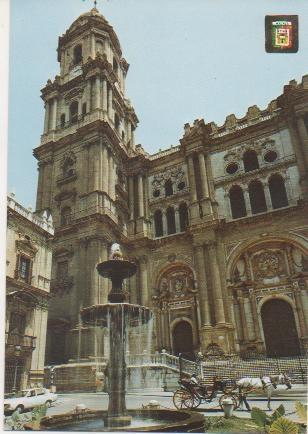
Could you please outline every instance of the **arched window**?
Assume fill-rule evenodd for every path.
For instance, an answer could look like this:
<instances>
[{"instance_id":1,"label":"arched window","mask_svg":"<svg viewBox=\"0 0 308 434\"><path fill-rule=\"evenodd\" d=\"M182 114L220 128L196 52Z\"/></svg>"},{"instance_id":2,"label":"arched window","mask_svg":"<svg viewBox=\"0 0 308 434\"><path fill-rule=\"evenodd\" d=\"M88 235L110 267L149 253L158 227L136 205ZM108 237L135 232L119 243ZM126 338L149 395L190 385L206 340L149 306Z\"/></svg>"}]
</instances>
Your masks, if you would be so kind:
<instances>
[{"instance_id":1,"label":"arched window","mask_svg":"<svg viewBox=\"0 0 308 434\"><path fill-rule=\"evenodd\" d=\"M174 208L170 207L168 207L166 212L167 222L167 233L169 234L173 234L176 232L175 217L175 213Z\"/></svg>"},{"instance_id":2,"label":"arched window","mask_svg":"<svg viewBox=\"0 0 308 434\"><path fill-rule=\"evenodd\" d=\"M113 58L113 69L116 74L118 73L118 64L115 58Z\"/></svg>"},{"instance_id":3,"label":"arched window","mask_svg":"<svg viewBox=\"0 0 308 434\"><path fill-rule=\"evenodd\" d=\"M284 180L281 175L277 174L275 174L270 177L269 182L269 189L273 208L275 209L283 207L288 206L288 201Z\"/></svg>"},{"instance_id":4,"label":"arched window","mask_svg":"<svg viewBox=\"0 0 308 434\"><path fill-rule=\"evenodd\" d=\"M61 211L61 225L66 225L70 223L71 219L71 208L69 207L64 207Z\"/></svg>"},{"instance_id":5,"label":"arched window","mask_svg":"<svg viewBox=\"0 0 308 434\"><path fill-rule=\"evenodd\" d=\"M96 52L102 54L103 54L104 50L104 46L102 41L98 40L96 40Z\"/></svg>"},{"instance_id":6,"label":"arched window","mask_svg":"<svg viewBox=\"0 0 308 434\"><path fill-rule=\"evenodd\" d=\"M179 211L180 227L180 231L182 232L186 230L188 226L189 222L188 215L188 211L186 203L181 203L179 207Z\"/></svg>"},{"instance_id":7,"label":"arched window","mask_svg":"<svg viewBox=\"0 0 308 434\"><path fill-rule=\"evenodd\" d=\"M229 194L230 203L232 215L232 218L235 219L243 217L247 215L246 207L243 192L240 186L236 185L230 189Z\"/></svg>"},{"instance_id":8,"label":"arched window","mask_svg":"<svg viewBox=\"0 0 308 434\"><path fill-rule=\"evenodd\" d=\"M76 65L81 62L82 62L82 46L80 45L78 45L74 47L74 65Z\"/></svg>"},{"instance_id":9,"label":"arched window","mask_svg":"<svg viewBox=\"0 0 308 434\"><path fill-rule=\"evenodd\" d=\"M155 237L159 237L163 236L163 229L162 214L161 210L156 210L154 214L154 219L155 233Z\"/></svg>"},{"instance_id":10,"label":"arched window","mask_svg":"<svg viewBox=\"0 0 308 434\"><path fill-rule=\"evenodd\" d=\"M166 197L173 195L173 185L171 179L168 179L165 183L165 196L168 196Z\"/></svg>"},{"instance_id":11,"label":"arched window","mask_svg":"<svg viewBox=\"0 0 308 434\"><path fill-rule=\"evenodd\" d=\"M119 117L117 113L114 114L114 120L115 128L118 132L119 131L120 121Z\"/></svg>"},{"instance_id":12,"label":"arched window","mask_svg":"<svg viewBox=\"0 0 308 434\"><path fill-rule=\"evenodd\" d=\"M253 150L249 150L244 153L243 158L245 172L248 172L259 168L259 165L257 155L255 151Z\"/></svg>"},{"instance_id":13,"label":"arched window","mask_svg":"<svg viewBox=\"0 0 308 434\"><path fill-rule=\"evenodd\" d=\"M256 180L252 181L249 185L249 194L251 206L252 213L255 214L267 211L267 209L265 197L262 183L260 181Z\"/></svg>"},{"instance_id":14,"label":"arched window","mask_svg":"<svg viewBox=\"0 0 308 434\"><path fill-rule=\"evenodd\" d=\"M60 125L62 129L65 125L66 118L64 113L62 115L61 113L60 121Z\"/></svg>"},{"instance_id":15,"label":"arched window","mask_svg":"<svg viewBox=\"0 0 308 434\"><path fill-rule=\"evenodd\" d=\"M71 123L76 123L78 119L78 103L79 102L75 101L71 103L70 108L70 119Z\"/></svg>"}]
</instances>

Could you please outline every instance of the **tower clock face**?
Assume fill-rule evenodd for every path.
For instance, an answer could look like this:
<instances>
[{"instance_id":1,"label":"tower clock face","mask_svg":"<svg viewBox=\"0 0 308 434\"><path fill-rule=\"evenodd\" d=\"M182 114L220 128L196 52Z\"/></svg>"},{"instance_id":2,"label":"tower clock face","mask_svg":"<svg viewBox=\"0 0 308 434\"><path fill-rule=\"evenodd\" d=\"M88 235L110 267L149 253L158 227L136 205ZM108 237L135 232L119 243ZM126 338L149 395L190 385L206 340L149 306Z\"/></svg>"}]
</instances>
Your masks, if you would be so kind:
<instances>
[{"instance_id":1,"label":"tower clock face","mask_svg":"<svg viewBox=\"0 0 308 434\"><path fill-rule=\"evenodd\" d=\"M80 65L78 65L74 67L70 72L69 78L72 79L82 74L82 66Z\"/></svg>"}]
</instances>

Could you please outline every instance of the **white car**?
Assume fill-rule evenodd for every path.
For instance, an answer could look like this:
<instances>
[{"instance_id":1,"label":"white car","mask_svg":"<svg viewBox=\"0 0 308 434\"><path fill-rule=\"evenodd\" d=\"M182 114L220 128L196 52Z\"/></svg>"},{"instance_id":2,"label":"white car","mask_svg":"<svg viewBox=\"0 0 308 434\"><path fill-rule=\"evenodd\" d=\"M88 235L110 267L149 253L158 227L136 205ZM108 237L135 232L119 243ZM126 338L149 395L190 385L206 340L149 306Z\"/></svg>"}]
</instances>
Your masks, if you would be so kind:
<instances>
[{"instance_id":1,"label":"white car","mask_svg":"<svg viewBox=\"0 0 308 434\"><path fill-rule=\"evenodd\" d=\"M44 388L30 388L17 393L16 395L7 399L4 399L4 413L10 413L16 410L22 412L25 410L31 409L38 406L46 404L49 408L53 402L57 400L57 395Z\"/></svg>"}]
</instances>

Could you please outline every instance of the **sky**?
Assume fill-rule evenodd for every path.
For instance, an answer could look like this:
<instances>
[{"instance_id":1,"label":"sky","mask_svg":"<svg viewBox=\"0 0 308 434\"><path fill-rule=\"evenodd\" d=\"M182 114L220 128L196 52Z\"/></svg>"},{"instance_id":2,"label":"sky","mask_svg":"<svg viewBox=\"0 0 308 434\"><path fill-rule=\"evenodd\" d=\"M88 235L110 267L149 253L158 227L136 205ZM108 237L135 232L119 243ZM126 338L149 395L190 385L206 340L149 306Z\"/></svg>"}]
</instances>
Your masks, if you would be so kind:
<instances>
[{"instance_id":1,"label":"sky","mask_svg":"<svg viewBox=\"0 0 308 434\"><path fill-rule=\"evenodd\" d=\"M293 79L300 81L302 76L308 73L308 0L301 0L98 0L98 9L114 28L119 38L124 56L130 65L126 83L126 96L131 99L140 122L136 132L136 143L141 143L147 152L153 153L179 143L185 123L200 118L222 124L228 114L233 113L238 117L244 116L248 107L256 104L262 109L282 92L283 86ZM92 0L11 0L10 21L8 161L8 192L14 192L18 201L25 206L35 208L37 177L37 165L31 151L39 145L44 116L43 103L40 97L40 89L59 72L56 50L58 38L80 14L89 10L93 5ZM264 51L264 17L273 14L299 14L299 51L295 54L269 54Z\"/></svg>"}]
</instances>

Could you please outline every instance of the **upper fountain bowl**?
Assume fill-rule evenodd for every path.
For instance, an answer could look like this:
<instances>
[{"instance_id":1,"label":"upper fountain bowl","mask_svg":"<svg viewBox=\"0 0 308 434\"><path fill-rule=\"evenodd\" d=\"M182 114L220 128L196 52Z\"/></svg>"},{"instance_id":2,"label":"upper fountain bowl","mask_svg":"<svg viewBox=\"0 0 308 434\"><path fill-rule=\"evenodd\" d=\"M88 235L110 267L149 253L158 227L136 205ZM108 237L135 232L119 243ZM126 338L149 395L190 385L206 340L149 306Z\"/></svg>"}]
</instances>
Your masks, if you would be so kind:
<instances>
[{"instance_id":1,"label":"upper fountain bowl","mask_svg":"<svg viewBox=\"0 0 308 434\"><path fill-rule=\"evenodd\" d=\"M108 278L112 280L116 279L119 280L123 280L134 275L137 271L137 267L135 263L122 259L118 259L114 258L103 262L97 265L97 270L100 275L104 277Z\"/></svg>"}]
</instances>

